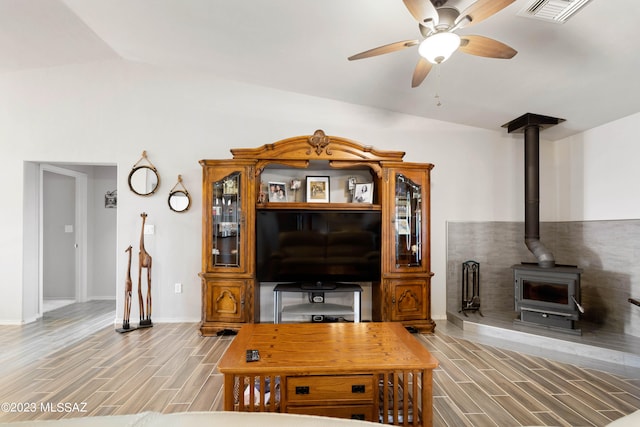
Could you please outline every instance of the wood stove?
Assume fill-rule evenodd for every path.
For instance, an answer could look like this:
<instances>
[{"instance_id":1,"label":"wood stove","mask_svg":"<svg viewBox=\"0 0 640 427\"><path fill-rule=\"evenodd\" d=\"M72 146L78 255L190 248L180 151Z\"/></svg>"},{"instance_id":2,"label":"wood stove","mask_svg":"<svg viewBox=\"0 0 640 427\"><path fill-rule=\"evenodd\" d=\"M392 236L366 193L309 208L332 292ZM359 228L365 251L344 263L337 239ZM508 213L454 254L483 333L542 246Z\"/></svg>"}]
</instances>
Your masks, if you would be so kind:
<instances>
[{"instance_id":1,"label":"wood stove","mask_svg":"<svg viewBox=\"0 0 640 427\"><path fill-rule=\"evenodd\" d=\"M534 263L523 263L512 266L514 273L514 297L515 309L520 315L519 323L539 325L565 332L580 334L581 330L576 327L576 322L582 312L580 292L580 280L582 269L573 266L557 265L552 268L542 268Z\"/></svg>"},{"instance_id":2,"label":"wood stove","mask_svg":"<svg viewBox=\"0 0 640 427\"><path fill-rule=\"evenodd\" d=\"M540 240L539 223L539 172L539 130L562 123L564 119L527 113L504 125L510 132L524 132L525 188L525 245L537 259L537 263L524 263L513 266L514 278L515 309L521 316L516 322L547 327L578 334L582 332L574 326L580 314L584 312L580 304L580 276L583 271L575 266L557 265L553 255Z\"/></svg>"}]
</instances>

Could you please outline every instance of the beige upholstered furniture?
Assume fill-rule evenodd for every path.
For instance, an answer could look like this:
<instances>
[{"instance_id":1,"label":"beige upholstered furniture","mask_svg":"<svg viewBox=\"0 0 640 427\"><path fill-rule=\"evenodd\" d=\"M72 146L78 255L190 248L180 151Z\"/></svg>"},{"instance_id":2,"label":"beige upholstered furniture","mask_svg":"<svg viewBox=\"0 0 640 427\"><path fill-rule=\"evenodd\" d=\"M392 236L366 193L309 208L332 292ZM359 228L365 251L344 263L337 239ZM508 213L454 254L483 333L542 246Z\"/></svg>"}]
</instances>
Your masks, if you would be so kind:
<instances>
[{"instance_id":1,"label":"beige upholstered furniture","mask_svg":"<svg viewBox=\"0 0 640 427\"><path fill-rule=\"evenodd\" d=\"M245 427L326 427L328 419L321 417L289 414L269 413L203 412L193 412L166 414L149 412L138 414L114 416L84 417L56 420L45 420L0 424L0 426L58 427L199 427L222 426ZM374 426L375 424L363 421L332 419L330 426L335 427L363 427Z\"/></svg>"},{"instance_id":2,"label":"beige upholstered furniture","mask_svg":"<svg viewBox=\"0 0 640 427\"><path fill-rule=\"evenodd\" d=\"M372 427L380 424L364 421L341 419L328 419L324 417L290 414L276 413L204 412L200 412L165 414L147 412L139 414L113 416L85 417L56 420L44 420L7 423L0 423L0 427L125 427L198 427L221 426L246 427L325 427L329 425L333 427ZM609 424L608 427L637 427L640 423L640 410L639 410Z\"/></svg>"}]
</instances>

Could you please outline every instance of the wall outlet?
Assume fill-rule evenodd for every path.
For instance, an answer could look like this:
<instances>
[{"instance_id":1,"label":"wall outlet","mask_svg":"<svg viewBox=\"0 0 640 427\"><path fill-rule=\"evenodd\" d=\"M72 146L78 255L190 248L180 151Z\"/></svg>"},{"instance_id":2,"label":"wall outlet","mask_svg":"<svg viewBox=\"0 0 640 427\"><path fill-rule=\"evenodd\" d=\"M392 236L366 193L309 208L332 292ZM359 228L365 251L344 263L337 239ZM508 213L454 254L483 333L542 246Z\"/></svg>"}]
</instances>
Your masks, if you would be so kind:
<instances>
[{"instance_id":1,"label":"wall outlet","mask_svg":"<svg viewBox=\"0 0 640 427\"><path fill-rule=\"evenodd\" d=\"M146 224L145 223L144 230L144 234L147 235L152 235L155 233L155 229L154 225Z\"/></svg>"},{"instance_id":2,"label":"wall outlet","mask_svg":"<svg viewBox=\"0 0 640 427\"><path fill-rule=\"evenodd\" d=\"M182 283L175 283L174 288L176 294L178 294L182 293Z\"/></svg>"}]
</instances>

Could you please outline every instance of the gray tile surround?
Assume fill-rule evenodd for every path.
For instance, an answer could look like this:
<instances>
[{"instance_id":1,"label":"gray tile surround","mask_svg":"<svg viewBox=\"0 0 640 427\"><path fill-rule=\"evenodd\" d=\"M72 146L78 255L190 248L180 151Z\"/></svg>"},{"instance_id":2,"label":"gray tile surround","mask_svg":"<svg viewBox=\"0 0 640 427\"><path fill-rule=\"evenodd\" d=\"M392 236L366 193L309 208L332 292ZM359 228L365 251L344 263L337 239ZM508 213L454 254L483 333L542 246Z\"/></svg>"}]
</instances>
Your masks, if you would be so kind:
<instances>
[{"instance_id":1,"label":"gray tile surround","mask_svg":"<svg viewBox=\"0 0 640 427\"><path fill-rule=\"evenodd\" d=\"M640 337L640 308L627 302L628 297L640 298L640 220L614 220L608 221L564 222L544 222L540 224L541 240L554 255L557 264L577 265L584 270L582 277L582 304L586 310L578 326L597 336L598 332L618 334ZM524 222L447 222L447 312L457 313L461 305L461 277L462 263L470 259L480 262L480 295L482 312L489 317L496 315L502 318L510 313L515 318L516 314L513 310L514 295L512 265L536 260L524 244Z\"/></svg>"}]
</instances>

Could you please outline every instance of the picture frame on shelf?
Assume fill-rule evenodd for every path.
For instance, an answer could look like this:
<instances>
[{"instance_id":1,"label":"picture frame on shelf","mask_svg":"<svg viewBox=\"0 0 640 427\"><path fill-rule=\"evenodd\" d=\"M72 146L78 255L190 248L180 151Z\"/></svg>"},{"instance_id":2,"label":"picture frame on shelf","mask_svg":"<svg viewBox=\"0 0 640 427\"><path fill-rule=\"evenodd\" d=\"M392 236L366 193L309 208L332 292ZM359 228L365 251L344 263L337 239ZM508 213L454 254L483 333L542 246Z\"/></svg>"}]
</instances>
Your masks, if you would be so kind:
<instances>
[{"instance_id":1,"label":"picture frame on shelf","mask_svg":"<svg viewBox=\"0 0 640 427\"><path fill-rule=\"evenodd\" d=\"M223 237L236 236L237 234L238 227L238 223L236 222L222 222L218 223L218 235L219 237Z\"/></svg>"},{"instance_id":2,"label":"picture frame on shelf","mask_svg":"<svg viewBox=\"0 0 640 427\"><path fill-rule=\"evenodd\" d=\"M330 193L330 181L328 176L306 176L306 201L313 203L328 203L330 199L329 195Z\"/></svg>"},{"instance_id":3,"label":"picture frame on shelf","mask_svg":"<svg viewBox=\"0 0 640 427\"><path fill-rule=\"evenodd\" d=\"M396 222L397 235L409 235L410 233L410 228L409 221L406 219L397 219Z\"/></svg>"},{"instance_id":4,"label":"picture frame on shelf","mask_svg":"<svg viewBox=\"0 0 640 427\"><path fill-rule=\"evenodd\" d=\"M282 182L269 182L268 199L269 202L287 202L287 187L286 183Z\"/></svg>"},{"instance_id":5,"label":"picture frame on shelf","mask_svg":"<svg viewBox=\"0 0 640 427\"><path fill-rule=\"evenodd\" d=\"M368 183L356 183L354 193L353 199L354 203L366 203L371 204L373 201L373 181Z\"/></svg>"},{"instance_id":6,"label":"picture frame on shelf","mask_svg":"<svg viewBox=\"0 0 640 427\"><path fill-rule=\"evenodd\" d=\"M230 179L226 179L223 183L223 188L224 194L229 194L229 195L233 194L237 194L237 183L236 179L232 178L228 178Z\"/></svg>"}]
</instances>

